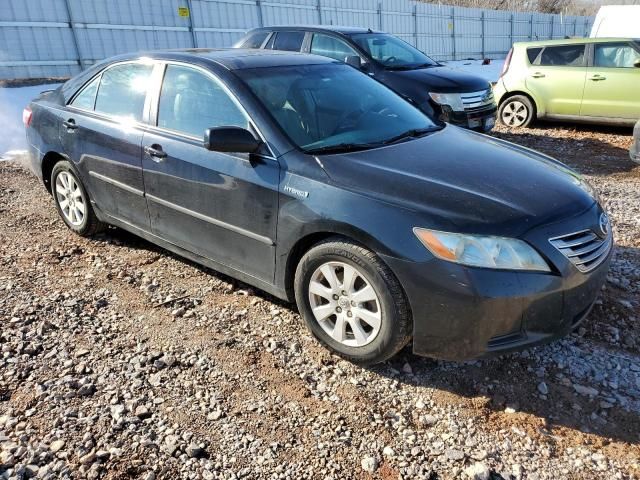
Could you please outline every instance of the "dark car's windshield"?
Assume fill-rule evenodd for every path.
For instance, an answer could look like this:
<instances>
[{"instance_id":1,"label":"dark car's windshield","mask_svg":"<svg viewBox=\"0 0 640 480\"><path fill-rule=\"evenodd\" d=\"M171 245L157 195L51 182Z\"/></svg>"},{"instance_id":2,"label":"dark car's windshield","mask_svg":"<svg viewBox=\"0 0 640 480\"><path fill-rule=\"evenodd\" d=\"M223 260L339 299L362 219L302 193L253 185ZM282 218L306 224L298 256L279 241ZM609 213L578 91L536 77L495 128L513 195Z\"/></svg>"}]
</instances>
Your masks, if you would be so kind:
<instances>
[{"instance_id":1,"label":"dark car's windshield","mask_svg":"<svg viewBox=\"0 0 640 480\"><path fill-rule=\"evenodd\" d=\"M402 138L414 136L439 127L426 115L386 87L348 65L337 63L329 64L260 68L236 71L269 111L275 120L297 146L308 152L336 150L348 150L369 148Z\"/></svg>"},{"instance_id":2,"label":"dark car's windshield","mask_svg":"<svg viewBox=\"0 0 640 480\"><path fill-rule=\"evenodd\" d=\"M352 40L367 53L373 59L387 68L394 69L407 69L422 68L439 65L436 62L423 53L407 43L398 38L391 35L385 34L365 33L367 34L355 34L351 36Z\"/></svg>"}]
</instances>

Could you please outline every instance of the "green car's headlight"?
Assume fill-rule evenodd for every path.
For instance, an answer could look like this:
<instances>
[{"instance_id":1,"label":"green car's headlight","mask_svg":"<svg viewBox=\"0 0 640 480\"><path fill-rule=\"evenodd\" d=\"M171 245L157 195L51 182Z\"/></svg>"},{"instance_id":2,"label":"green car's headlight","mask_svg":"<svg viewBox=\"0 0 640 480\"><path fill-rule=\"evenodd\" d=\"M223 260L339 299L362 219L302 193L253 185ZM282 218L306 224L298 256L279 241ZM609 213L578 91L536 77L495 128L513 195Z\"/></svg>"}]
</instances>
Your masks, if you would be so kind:
<instances>
[{"instance_id":1,"label":"green car's headlight","mask_svg":"<svg viewBox=\"0 0 640 480\"><path fill-rule=\"evenodd\" d=\"M414 233L426 248L434 255L440 259L470 266L499 269L536 271L549 272L550 267L537 251L524 241L511 238L451 233L415 227Z\"/></svg>"},{"instance_id":2,"label":"green car's headlight","mask_svg":"<svg viewBox=\"0 0 640 480\"><path fill-rule=\"evenodd\" d=\"M449 94L442 93L436 93L432 92L428 95L437 103L441 105L446 105L450 106L452 110L457 111L463 111L464 109L462 99L460 94L454 93L447 93Z\"/></svg>"}]
</instances>

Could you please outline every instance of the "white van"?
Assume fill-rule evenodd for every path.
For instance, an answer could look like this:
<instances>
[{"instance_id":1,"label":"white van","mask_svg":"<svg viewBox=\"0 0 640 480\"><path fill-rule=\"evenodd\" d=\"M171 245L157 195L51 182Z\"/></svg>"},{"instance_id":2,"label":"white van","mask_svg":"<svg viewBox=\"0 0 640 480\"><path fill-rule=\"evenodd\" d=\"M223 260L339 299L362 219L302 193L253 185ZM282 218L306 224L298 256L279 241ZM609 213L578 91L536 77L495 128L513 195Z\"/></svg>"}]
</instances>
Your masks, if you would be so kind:
<instances>
[{"instance_id":1,"label":"white van","mask_svg":"<svg viewBox=\"0 0 640 480\"><path fill-rule=\"evenodd\" d=\"M612 6L601 6L597 14L591 32L590 37L595 37L636 38L640 38L640 5L614 5Z\"/></svg>"}]
</instances>

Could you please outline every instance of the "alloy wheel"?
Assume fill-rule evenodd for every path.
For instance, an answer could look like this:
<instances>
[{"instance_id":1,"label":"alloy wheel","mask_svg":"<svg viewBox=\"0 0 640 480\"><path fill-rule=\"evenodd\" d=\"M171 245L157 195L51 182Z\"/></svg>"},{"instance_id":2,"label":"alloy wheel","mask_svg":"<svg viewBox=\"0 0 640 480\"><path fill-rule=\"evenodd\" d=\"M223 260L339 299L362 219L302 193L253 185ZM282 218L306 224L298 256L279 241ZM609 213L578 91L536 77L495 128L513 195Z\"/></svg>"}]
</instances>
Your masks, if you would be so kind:
<instances>
[{"instance_id":1,"label":"alloy wheel","mask_svg":"<svg viewBox=\"0 0 640 480\"><path fill-rule=\"evenodd\" d=\"M346 346L353 347L362 347L372 342L379 333L382 321L380 300L370 281L358 269L344 262L330 261L318 267L310 278L308 292L311 309L316 321L332 339Z\"/></svg>"},{"instance_id":2,"label":"alloy wheel","mask_svg":"<svg viewBox=\"0 0 640 480\"><path fill-rule=\"evenodd\" d=\"M62 171L56 176L55 189L56 199L65 218L69 223L75 226L79 226L83 223L86 212L86 204L77 180L72 174L66 171Z\"/></svg>"},{"instance_id":3,"label":"alloy wheel","mask_svg":"<svg viewBox=\"0 0 640 480\"><path fill-rule=\"evenodd\" d=\"M519 101L515 100L506 104L502 112L502 119L505 124L509 126L516 127L522 126L526 121L529 114L527 106L523 103Z\"/></svg>"}]
</instances>

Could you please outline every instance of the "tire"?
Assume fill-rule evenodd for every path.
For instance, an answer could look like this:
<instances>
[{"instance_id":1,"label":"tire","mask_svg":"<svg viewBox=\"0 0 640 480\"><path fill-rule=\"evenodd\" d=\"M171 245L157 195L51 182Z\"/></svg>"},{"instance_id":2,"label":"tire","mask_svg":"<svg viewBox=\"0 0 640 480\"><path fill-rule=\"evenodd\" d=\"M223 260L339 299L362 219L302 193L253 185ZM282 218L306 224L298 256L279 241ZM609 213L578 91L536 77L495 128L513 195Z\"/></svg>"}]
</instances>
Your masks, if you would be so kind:
<instances>
[{"instance_id":1,"label":"tire","mask_svg":"<svg viewBox=\"0 0 640 480\"><path fill-rule=\"evenodd\" d=\"M97 219L86 190L70 161L62 160L55 164L51 174L51 188L54 201L59 214L69 229L81 236L86 237L91 236L104 229L106 225Z\"/></svg>"},{"instance_id":2,"label":"tire","mask_svg":"<svg viewBox=\"0 0 640 480\"><path fill-rule=\"evenodd\" d=\"M508 127L516 128L519 127L527 127L531 125L535 118L535 107L529 98L523 95L515 95L508 98L501 103L499 109L498 116L502 124Z\"/></svg>"},{"instance_id":3,"label":"tire","mask_svg":"<svg viewBox=\"0 0 640 480\"><path fill-rule=\"evenodd\" d=\"M309 330L325 347L351 362L367 365L383 362L393 356L407 344L411 338L412 324L408 302L399 282L391 271L376 254L360 245L339 237L333 237L314 246L302 257L296 269L294 287L297 306Z\"/></svg>"}]
</instances>

